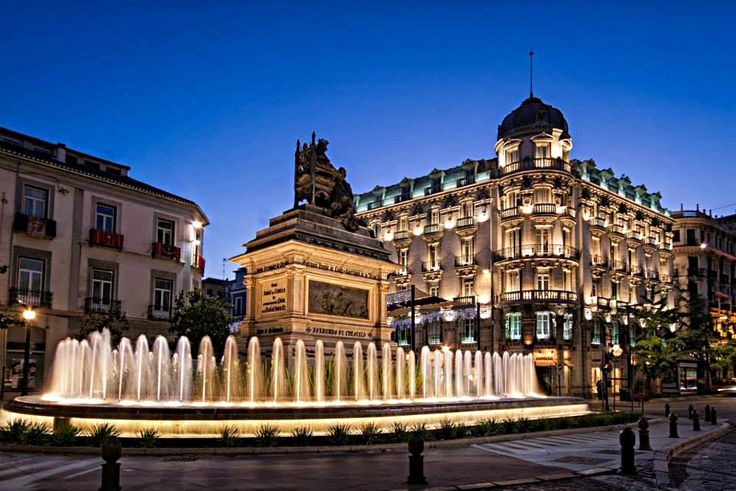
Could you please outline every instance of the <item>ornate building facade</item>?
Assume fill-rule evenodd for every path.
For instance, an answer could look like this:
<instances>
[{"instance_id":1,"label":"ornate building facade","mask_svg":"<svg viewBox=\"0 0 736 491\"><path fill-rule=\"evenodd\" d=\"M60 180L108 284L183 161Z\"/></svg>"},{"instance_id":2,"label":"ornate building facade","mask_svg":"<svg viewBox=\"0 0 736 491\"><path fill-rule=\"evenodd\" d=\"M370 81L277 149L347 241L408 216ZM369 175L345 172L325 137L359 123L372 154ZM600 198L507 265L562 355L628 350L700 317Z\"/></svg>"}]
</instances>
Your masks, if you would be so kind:
<instances>
[{"instance_id":1,"label":"ornate building facade","mask_svg":"<svg viewBox=\"0 0 736 491\"><path fill-rule=\"evenodd\" d=\"M572 140L563 113L532 95L499 124L494 158L467 161L448 169L435 169L427 175L374 189L356 197L357 216L368 223L390 251L399 268L392 277L395 306L389 314L398 344L414 344L445 345L457 348L533 353L543 389L555 394L590 395L601 376L601 369L607 361L620 388L628 386L625 380L632 373L629 347L637 328L628 322L630 310L672 286L672 217L660 204L661 196L642 185L633 185L627 176L616 177L610 169L599 169L593 160L571 160ZM412 284L417 299L413 324L405 301Z\"/></svg>"}]
</instances>

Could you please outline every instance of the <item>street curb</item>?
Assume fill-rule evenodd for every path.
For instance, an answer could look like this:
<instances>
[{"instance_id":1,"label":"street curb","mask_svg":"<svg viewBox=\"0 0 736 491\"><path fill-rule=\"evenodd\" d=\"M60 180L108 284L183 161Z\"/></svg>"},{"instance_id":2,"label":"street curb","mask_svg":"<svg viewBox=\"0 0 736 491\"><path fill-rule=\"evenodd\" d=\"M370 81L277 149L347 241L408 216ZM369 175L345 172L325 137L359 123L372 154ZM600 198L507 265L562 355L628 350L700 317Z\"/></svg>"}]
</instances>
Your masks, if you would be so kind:
<instances>
[{"instance_id":1,"label":"street curb","mask_svg":"<svg viewBox=\"0 0 736 491\"><path fill-rule=\"evenodd\" d=\"M319 446L245 447L219 447L151 448L123 447L123 456L199 456L222 455L232 456L243 455L269 455L288 454L361 453L406 452L407 442L373 445ZM584 433L612 431L620 430L635 423L531 432L446 440L425 441L425 450L458 447L531 438ZM5 452L76 455L100 455L100 449L96 447L59 447L13 444L0 444L0 453Z\"/></svg>"},{"instance_id":2,"label":"street curb","mask_svg":"<svg viewBox=\"0 0 736 491\"><path fill-rule=\"evenodd\" d=\"M688 440L673 446L665 450L655 450L653 454L653 466L655 477L655 481L658 486L666 486L670 484L669 465L672 460L678 456L699 445L710 442L724 435L733 429L731 423L725 422L716 430Z\"/></svg>"}]
</instances>

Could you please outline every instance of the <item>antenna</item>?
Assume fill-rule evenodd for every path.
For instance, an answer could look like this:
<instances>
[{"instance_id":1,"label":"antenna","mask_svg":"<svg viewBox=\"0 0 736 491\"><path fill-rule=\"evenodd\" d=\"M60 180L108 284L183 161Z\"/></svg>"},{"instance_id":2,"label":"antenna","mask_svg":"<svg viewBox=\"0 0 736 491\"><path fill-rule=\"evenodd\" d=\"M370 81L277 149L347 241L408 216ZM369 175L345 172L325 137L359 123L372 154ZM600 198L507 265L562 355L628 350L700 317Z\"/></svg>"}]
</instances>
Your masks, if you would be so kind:
<instances>
[{"instance_id":1,"label":"antenna","mask_svg":"<svg viewBox=\"0 0 736 491\"><path fill-rule=\"evenodd\" d=\"M534 51L530 49L529 53L530 61L530 98L534 96L533 91L533 61Z\"/></svg>"},{"instance_id":2,"label":"antenna","mask_svg":"<svg viewBox=\"0 0 736 491\"><path fill-rule=\"evenodd\" d=\"M226 258L223 258L222 261L222 279L225 280L226 278Z\"/></svg>"}]
</instances>

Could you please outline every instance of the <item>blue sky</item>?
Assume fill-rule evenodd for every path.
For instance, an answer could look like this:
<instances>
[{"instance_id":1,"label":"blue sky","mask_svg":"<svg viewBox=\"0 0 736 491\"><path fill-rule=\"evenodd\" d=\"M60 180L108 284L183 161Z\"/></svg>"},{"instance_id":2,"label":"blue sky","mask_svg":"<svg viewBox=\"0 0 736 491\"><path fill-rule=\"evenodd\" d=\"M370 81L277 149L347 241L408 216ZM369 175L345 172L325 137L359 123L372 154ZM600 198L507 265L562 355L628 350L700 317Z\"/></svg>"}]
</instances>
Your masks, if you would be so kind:
<instances>
[{"instance_id":1,"label":"blue sky","mask_svg":"<svg viewBox=\"0 0 736 491\"><path fill-rule=\"evenodd\" d=\"M209 276L222 276L222 259L243 251L241 245L273 216L289 208L292 200L291 177L295 139L307 139L312 130L329 140L332 161L347 168L352 188L359 192L474 158L492 157L498 122L528 94L528 50L535 50L535 94L564 111L573 137L575 158L587 158L663 193L663 203L670 208L693 207L696 202L722 215L736 211L735 181L736 105L732 88L736 77L736 42L732 33L736 4L729 2L604 2L252 2L0 2L0 125L131 165L133 176L198 201L212 221L204 241Z\"/></svg>"}]
</instances>

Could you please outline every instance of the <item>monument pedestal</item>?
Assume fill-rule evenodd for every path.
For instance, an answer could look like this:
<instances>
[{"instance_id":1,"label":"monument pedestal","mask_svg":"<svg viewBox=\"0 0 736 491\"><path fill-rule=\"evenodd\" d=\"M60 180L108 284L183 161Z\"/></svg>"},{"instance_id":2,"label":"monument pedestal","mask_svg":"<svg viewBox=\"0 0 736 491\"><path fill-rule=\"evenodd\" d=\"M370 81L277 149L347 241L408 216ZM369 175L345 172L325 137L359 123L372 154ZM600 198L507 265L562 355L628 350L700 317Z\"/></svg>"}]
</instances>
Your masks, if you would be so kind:
<instances>
[{"instance_id":1,"label":"monument pedestal","mask_svg":"<svg viewBox=\"0 0 736 491\"><path fill-rule=\"evenodd\" d=\"M352 351L355 342L360 342L364 348L373 341L380 351L382 343L390 342L390 329L387 325L386 297L389 287L388 275L396 270L396 265L389 260L389 253L366 227L359 227L355 232L347 230L339 220L326 216L323 208L307 204L289 211L270 220L269 227L258 232L256 238L245 244L246 253L231 259L247 269L246 282L246 316L241 326L241 349L251 336L258 336L262 351L268 354L276 337L280 337L288 354L293 352L293 347L301 338L309 350L313 350L316 340L324 342L325 352L331 352L338 341L342 341L348 354Z\"/></svg>"}]
</instances>

